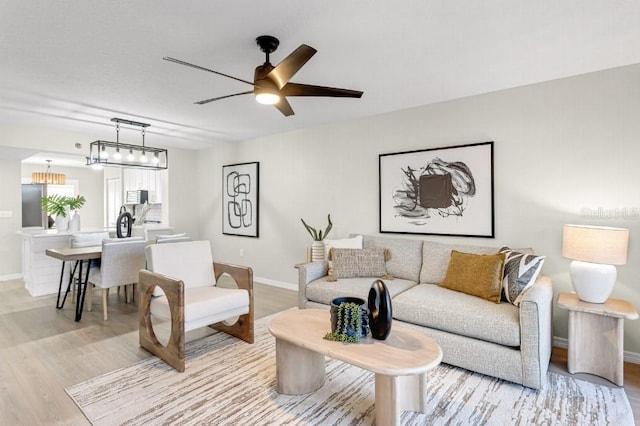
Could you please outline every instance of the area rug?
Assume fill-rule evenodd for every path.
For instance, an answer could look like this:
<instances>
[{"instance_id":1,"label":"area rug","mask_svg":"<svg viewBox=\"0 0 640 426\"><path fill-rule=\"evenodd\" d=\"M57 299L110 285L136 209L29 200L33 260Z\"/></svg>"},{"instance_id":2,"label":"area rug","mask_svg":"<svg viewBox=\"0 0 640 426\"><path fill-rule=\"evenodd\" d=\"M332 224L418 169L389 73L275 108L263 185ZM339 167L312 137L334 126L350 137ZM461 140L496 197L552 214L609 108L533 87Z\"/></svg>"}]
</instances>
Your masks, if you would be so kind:
<instances>
[{"instance_id":1,"label":"area rug","mask_svg":"<svg viewBox=\"0 0 640 426\"><path fill-rule=\"evenodd\" d=\"M334 360L327 359L325 384L314 393L301 396L280 395L275 390L275 341L268 331L269 317L255 323L256 341L253 346L221 332L189 343L187 347L186 372L178 373L156 357L150 358L70 387L65 390L93 425L361 425L374 425L374 377L372 373ZM428 388L428 409L426 414L405 412L400 420L404 425L634 425L630 404L623 389L598 385L550 372L546 388L538 392L515 384L443 364L429 373Z\"/></svg>"}]
</instances>

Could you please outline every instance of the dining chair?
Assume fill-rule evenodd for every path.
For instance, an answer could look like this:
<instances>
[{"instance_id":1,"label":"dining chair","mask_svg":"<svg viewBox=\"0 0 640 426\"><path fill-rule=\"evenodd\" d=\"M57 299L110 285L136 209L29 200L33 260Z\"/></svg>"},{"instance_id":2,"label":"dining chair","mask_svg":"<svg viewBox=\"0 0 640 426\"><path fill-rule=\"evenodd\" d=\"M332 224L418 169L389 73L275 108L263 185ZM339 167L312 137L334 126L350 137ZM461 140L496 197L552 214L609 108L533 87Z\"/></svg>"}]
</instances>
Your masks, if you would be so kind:
<instances>
[{"instance_id":1,"label":"dining chair","mask_svg":"<svg viewBox=\"0 0 640 426\"><path fill-rule=\"evenodd\" d=\"M147 270L141 270L138 287L139 307L139 333L140 345L166 362L180 372L185 371L185 332L194 329L209 326L239 338L249 343L254 343L253 273L252 268L213 262L210 243L206 241L191 241L168 244L152 244L146 247ZM151 320L152 316L170 321L170 336L166 346L159 342L154 332ZM229 275L235 282L238 288L225 288L217 286L217 282L223 274Z\"/></svg>"},{"instance_id":2,"label":"dining chair","mask_svg":"<svg viewBox=\"0 0 640 426\"><path fill-rule=\"evenodd\" d=\"M157 235L155 241L155 243L159 244L168 243L182 242L191 241L191 238L185 233L178 233L180 234L162 235Z\"/></svg>"},{"instance_id":3,"label":"dining chair","mask_svg":"<svg viewBox=\"0 0 640 426\"><path fill-rule=\"evenodd\" d=\"M103 240L109 238L109 233L106 231L102 232L82 233L75 233L71 235L70 241L70 245L72 248L77 247L82 247L97 246L101 245Z\"/></svg>"},{"instance_id":4,"label":"dining chair","mask_svg":"<svg viewBox=\"0 0 640 426\"><path fill-rule=\"evenodd\" d=\"M125 299L125 303L131 302L135 303L136 299L135 297L136 293L135 288L135 284L130 284L132 285L117 286L117 295L120 296L121 287L123 290ZM102 240L106 243L116 242L133 241L145 241L144 237L140 236L133 236L131 237L116 237L114 238L112 237ZM127 291L128 288L131 288L131 292ZM132 294L130 299L129 294Z\"/></svg>"},{"instance_id":5,"label":"dining chair","mask_svg":"<svg viewBox=\"0 0 640 426\"><path fill-rule=\"evenodd\" d=\"M93 284L97 288L102 288L102 300L103 316L104 320L108 320L107 303L110 288L124 285L126 294L126 286L132 286L138 282L138 275L140 270L145 268L146 261L145 254L146 241L142 239L122 239L124 240L109 241L105 240L102 244L102 254L100 267L91 271L89 275L87 292L89 297L88 306L90 312L92 308L92 290ZM125 301L129 300L125 295Z\"/></svg>"},{"instance_id":6,"label":"dining chair","mask_svg":"<svg viewBox=\"0 0 640 426\"><path fill-rule=\"evenodd\" d=\"M102 232L72 233L69 242L71 248L99 246L102 244L102 241L109 238L109 233L106 231ZM78 267L78 260L72 269L70 269L70 274L73 274L72 282L73 280L72 293L72 303L75 303L76 297L76 286L80 283L82 279L79 275L80 271ZM95 260L86 266L88 267L98 267L100 262Z\"/></svg>"}]
</instances>

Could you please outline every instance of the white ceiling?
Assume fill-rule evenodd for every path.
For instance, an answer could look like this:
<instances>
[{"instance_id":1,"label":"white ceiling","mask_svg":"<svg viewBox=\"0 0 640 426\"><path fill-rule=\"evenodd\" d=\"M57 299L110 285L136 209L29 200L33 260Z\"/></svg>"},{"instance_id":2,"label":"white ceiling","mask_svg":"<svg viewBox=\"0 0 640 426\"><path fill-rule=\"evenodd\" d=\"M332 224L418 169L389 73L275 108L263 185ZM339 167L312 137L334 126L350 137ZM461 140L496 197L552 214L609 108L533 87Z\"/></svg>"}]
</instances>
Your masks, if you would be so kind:
<instances>
[{"instance_id":1,"label":"white ceiling","mask_svg":"<svg viewBox=\"0 0 640 426\"><path fill-rule=\"evenodd\" d=\"M146 140L149 145L198 149L223 141L238 141L346 119L350 119L629 64L640 63L640 2L628 0L461 0L457 1L423 0L384 1L380 0L323 1L175 0L98 1L1 0L0 13L0 123L48 127L93 134L96 139L115 140L112 116L152 123ZM163 56L170 56L252 81L254 68L265 60L254 39L264 33L280 38L280 47L271 57L274 66L303 42L319 51L291 81L365 91L362 99L289 98L296 115L284 118L274 107L257 104L250 94L199 106L192 102L252 89L247 84L161 60ZM137 132L121 133L121 140L139 143Z\"/></svg>"}]
</instances>

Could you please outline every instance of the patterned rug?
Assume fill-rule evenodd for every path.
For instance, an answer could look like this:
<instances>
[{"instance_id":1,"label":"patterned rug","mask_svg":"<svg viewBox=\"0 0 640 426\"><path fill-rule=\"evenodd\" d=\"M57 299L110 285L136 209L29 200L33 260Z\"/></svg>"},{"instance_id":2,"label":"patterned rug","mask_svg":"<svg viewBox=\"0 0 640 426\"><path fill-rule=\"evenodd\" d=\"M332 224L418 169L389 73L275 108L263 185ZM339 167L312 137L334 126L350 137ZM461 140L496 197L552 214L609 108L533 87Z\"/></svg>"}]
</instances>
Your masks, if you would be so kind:
<instances>
[{"instance_id":1,"label":"patterned rug","mask_svg":"<svg viewBox=\"0 0 640 426\"><path fill-rule=\"evenodd\" d=\"M278 395L275 391L275 341L268 331L269 317L255 322L256 344L250 345L220 332L187 344L186 373L178 373L156 357L150 358L70 387L65 390L93 425L162 425L374 425L374 378L372 373L331 359L327 359L327 376L325 384L313 394L299 396ZM404 412L401 419L403 425L633 425L634 421L628 400L622 388L601 386L550 372L547 387L539 392L501 380L443 364L429 373L427 414Z\"/></svg>"}]
</instances>

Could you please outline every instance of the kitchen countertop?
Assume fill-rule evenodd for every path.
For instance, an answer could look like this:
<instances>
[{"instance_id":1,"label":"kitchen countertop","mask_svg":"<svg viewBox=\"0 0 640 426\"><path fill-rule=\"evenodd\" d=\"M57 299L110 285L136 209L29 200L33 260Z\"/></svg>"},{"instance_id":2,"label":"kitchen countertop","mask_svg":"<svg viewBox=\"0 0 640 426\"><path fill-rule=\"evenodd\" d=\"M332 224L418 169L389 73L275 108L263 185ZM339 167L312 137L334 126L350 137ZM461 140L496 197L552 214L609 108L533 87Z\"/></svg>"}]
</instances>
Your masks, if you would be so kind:
<instances>
[{"instance_id":1,"label":"kitchen countertop","mask_svg":"<svg viewBox=\"0 0 640 426\"><path fill-rule=\"evenodd\" d=\"M27 237L40 238L44 237L63 236L70 236L74 234L90 233L107 231L115 233L115 228L111 229L105 228L85 228L78 232L60 232L55 229L31 228L24 228L16 232L20 235Z\"/></svg>"}]
</instances>

